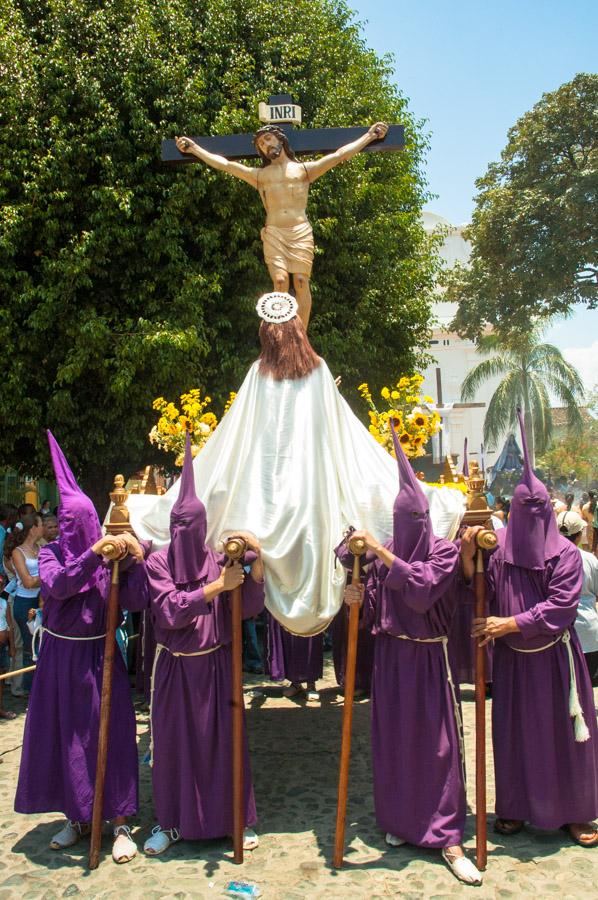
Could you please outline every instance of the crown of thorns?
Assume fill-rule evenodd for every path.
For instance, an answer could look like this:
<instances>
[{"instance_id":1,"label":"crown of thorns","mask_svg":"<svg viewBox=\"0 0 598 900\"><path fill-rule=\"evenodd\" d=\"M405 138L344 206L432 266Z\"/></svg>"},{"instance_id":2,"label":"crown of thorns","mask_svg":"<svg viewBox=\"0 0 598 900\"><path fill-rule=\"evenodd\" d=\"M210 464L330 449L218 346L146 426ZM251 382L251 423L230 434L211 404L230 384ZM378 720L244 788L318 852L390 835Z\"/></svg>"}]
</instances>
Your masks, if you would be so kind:
<instances>
[{"instance_id":1,"label":"crown of thorns","mask_svg":"<svg viewBox=\"0 0 598 900\"><path fill-rule=\"evenodd\" d=\"M259 138L267 134L271 134L287 142L288 142L288 137L284 131L278 126L270 124L271 125L266 125L257 130L253 136L253 144L256 145Z\"/></svg>"}]
</instances>

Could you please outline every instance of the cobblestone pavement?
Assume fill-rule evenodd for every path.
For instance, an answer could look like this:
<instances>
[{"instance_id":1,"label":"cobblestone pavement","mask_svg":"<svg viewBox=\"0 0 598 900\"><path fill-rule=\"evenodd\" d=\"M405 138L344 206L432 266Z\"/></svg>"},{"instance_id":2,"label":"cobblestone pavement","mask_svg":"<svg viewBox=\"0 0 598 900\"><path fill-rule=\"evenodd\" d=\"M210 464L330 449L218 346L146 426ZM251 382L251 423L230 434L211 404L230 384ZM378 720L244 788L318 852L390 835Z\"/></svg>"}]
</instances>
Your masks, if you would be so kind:
<instances>
[{"instance_id":1,"label":"cobblestone pavement","mask_svg":"<svg viewBox=\"0 0 598 900\"><path fill-rule=\"evenodd\" d=\"M20 714L13 722L0 721L0 900L32 900L79 896L91 898L219 898L230 879L257 883L265 900L299 900L331 898L380 900L397 895L407 898L439 898L470 894L480 898L529 896L598 899L598 850L585 850L569 843L562 832L540 832L529 828L513 838L500 838L490 830L489 863L482 888L462 887L445 868L438 853L406 846L392 850L386 847L374 819L370 770L369 701L356 703L347 829L348 847L344 869L336 871L331 868L336 802L337 761L340 743L342 700L336 689L328 656L320 703L308 704L282 698L280 687L264 683L263 696L247 698L248 719L261 842L259 850L247 855L243 867L234 866L229 841L179 842L162 857L147 859L140 847L154 825L149 766L140 765L141 811L132 828L141 852L133 862L117 868L110 858L110 840L105 837L100 866L94 873L86 870L88 840L60 854L47 849L60 817L56 815L21 816L12 812L26 705L23 701L8 698L7 705ZM463 698L468 770L470 774L469 803L473 803L474 704L472 690L464 689ZM142 760L148 748L148 712L137 704L139 754ZM467 823L466 847L473 849L475 820L470 808ZM488 809L493 809L491 749L489 744ZM261 679L246 677L246 687L259 686ZM44 747L39 747L39 766L44 767Z\"/></svg>"}]
</instances>

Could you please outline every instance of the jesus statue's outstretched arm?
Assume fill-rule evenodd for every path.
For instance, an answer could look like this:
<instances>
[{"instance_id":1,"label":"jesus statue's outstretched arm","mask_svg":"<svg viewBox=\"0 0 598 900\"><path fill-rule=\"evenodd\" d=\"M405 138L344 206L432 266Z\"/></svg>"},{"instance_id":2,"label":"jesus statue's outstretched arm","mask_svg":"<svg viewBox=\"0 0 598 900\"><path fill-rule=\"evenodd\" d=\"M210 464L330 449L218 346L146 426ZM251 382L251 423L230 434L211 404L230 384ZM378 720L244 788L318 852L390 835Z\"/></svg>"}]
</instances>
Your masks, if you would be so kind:
<instances>
[{"instance_id":1,"label":"jesus statue's outstretched arm","mask_svg":"<svg viewBox=\"0 0 598 900\"><path fill-rule=\"evenodd\" d=\"M363 136L331 153L324 156L318 160L306 162L305 166L310 182L312 182L331 169L341 163L353 157L373 141L383 139L386 135L388 131L388 124L379 122L372 125L367 132Z\"/></svg>"},{"instance_id":2,"label":"jesus statue's outstretched arm","mask_svg":"<svg viewBox=\"0 0 598 900\"><path fill-rule=\"evenodd\" d=\"M188 137L183 136L175 138L176 145L179 152L193 155L209 166L215 169L238 178L257 188L257 170L253 168L234 161L228 160L227 158L210 152L201 147Z\"/></svg>"}]
</instances>

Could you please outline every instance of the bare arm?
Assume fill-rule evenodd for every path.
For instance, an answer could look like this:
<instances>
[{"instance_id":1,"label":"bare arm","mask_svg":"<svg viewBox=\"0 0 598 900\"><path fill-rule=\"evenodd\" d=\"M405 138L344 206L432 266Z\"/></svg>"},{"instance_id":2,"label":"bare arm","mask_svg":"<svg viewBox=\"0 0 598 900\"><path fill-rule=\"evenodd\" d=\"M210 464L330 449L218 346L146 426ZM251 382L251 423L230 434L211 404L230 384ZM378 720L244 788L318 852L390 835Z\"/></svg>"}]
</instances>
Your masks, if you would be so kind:
<instances>
[{"instance_id":1,"label":"bare arm","mask_svg":"<svg viewBox=\"0 0 598 900\"><path fill-rule=\"evenodd\" d=\"M366 134L354 141L325 156L318 160L305 163L306 170L308 174L309 181L312 182L335 166L353 157L371 142L385 137L389 127L384 123L378 122L370 127Z\"/></svg>"},{"instance_id":2,"label":"bare arm","mask_svg":"<svg viewBox=\"0 0 598 900\"><path fill-rule=\"evenodd\" d=\"M12 554L12 561L19 576L24 588L31 589L39 587L41 583L39 576L31 576L27 568L24 555L17 547Z\"/></svg>"},{"instance_id":3,"label":"bare arm","mask_svg":"<svg viewBox=\"0 0 598 900\"><path fill-rule=\"evenodd\" d=\"M175 138L177 148L180 152L192 155L211 167L217 170L238 178L257 188L258 170L254 168L229 160L225 157L211 153L198 145L189 138L184 136Z\"/></svg>"}]
</instances>

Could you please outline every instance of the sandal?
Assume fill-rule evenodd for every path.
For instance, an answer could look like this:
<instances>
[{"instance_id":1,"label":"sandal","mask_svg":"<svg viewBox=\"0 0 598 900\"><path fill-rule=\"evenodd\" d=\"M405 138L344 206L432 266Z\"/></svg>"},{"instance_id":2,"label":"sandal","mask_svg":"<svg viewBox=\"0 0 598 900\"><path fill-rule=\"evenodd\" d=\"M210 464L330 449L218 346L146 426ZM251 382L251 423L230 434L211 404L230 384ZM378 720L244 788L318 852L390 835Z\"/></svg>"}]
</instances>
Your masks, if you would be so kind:
<instances>
[{"instance_id":1,"label":"sandal","mask_svg":"<svg viewBox=\"0 0 598 900\"><path fill-rule=\"evenodd\" d=\"M517 834L522 830L524 823L520 820L511 820L509 819L497 818L494 823L494 830L495 832L504 836L509 836Z\"/></svg>"},{"instance_id":2,"label":"sandal","mask_svg":"<svg viewBox=\"0 0 598 900\"><path fill-rule=\"evenodd\" d=\"M181 839L181 835L177 828L172 828L164 831L159 824L152 829L152 836L148 838L144 844L144 851L147 855L154 856L161 854L173 843L177 842Z\"/></svg>"},{"instance_id":3,"label":"sandal","mask_svg":"<svg viewBox=\"0 0 598 900\"><path fill-rule=\"evenodd\" d=\"M571 823L561 826L561 829L568 834L573 842L578 845L585 848L592 848L598 846L598 830L590 823L585 823L580 826L585 833L592 833L593 837L586 841L582 840L581 838L574 835L571 830L571 824L579 824L577 823Z\"/></svg>"},{"instance_id":4,"label":"sandal","mask_svg":"<svg viewBox=\"0 0 598 900\"><path fill-rule=\"evenodd\" d=\"M123 824L114 827L114 840L112 850L112 855L113 859L116 863L121 864L131 861L137 854L137 847L134 841L132 840L129 826Z\"/></svg>"},{"instance_id":5,"label":"sandal","mask_svg":"<svg viewBox=\"0 0 598 900\"><path fill-rule=\"evenodd\" d=\"M290 685L283 689L282 693L283 697L287 698L291 698L303 693L303 689L302 685L298 684L291 683Z\"/></svg>"},{"instance_id":6,"label":"sandal","mask_svg":"<svg viewBox=\"0 0 598 900\"><path fill-rule=\"evenodd\" d=\"M471 885L482 885L482 875L470 860L465 856L453 856L448 853L451 848L444 848L442 851L442 856L451 871L460 882Z\"/></svg>"},{"instance_id":7,"label":"sandal","mask_svg":"<svg viewBox=\"0 0 598 900\"><path fill-rule=\"evenodd\" d=\"M84 836L89 835L90 831L90 827L88 823L81 823L76 821L68 820L63 828L51 839L50 846L51 850L62 850L74 845Z\"/></svg>"},{"instance_id":8,"label":"sandal","mask_svg":"<svg viewBox=\"0 0 598 900\"><path fill-rule=\"evenodd\" d=\"M397 847L401 846L407 842L405 840L391 833L386 833L385 838L385 843L389 846L393 847Z\"/></svg>"},{"instance_id":9,"label":"sandal","mask_svg":"<svg viewBox=\"0 0 598 900\"><path fill-rule=\"evenodd\" d=\"M7 711L1 710L0 713L0 719L9 720L13 720L16 718L16 714L12 711Z\"/></svg>"},{"instance_id":10,"label":"sandal","mask_svg":"<svg viewBox=\"0 0 598 900\"><path fill-rule=\"evenodd\" d=\"M243 851L251 851L255 849L259 846L259 839L257 834L252 828L246 827L243 832Z\"/></svg>"}]
</instances>

